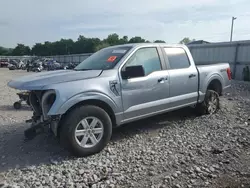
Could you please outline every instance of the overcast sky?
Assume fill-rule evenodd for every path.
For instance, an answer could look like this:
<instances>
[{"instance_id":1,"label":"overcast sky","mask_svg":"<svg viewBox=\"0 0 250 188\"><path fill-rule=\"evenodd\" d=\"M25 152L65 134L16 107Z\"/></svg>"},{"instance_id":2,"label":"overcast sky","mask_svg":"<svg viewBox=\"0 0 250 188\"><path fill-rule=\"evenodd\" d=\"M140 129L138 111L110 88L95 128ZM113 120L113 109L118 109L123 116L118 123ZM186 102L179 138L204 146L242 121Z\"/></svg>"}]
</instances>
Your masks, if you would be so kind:
<instances>
[{"instance_id":1,"label":"overcast sky","mask_svg":"<svg viewBox=\"0 0 250 188\"><path fill-rule=\"evenodd\" d=\"M18 43L22 43L32 46L37 42L52 41L60 40L62 38L71 38L75 41L79 35L83 35L87 37L95 37L104 38L109 34L115 32L121 36L126 35L129 37L140 36L152 41L158 39L164 40L169 43L176 43L185 37L205 40L213 42L218 41L228 41L230 36L231 17L236 15L237 19L235 21L234 40L245 40L250 39L250 0L126 0L122 1L114 0L18 0L0 0L0 46L13 47Z\"/></svg>"}]
</instances>

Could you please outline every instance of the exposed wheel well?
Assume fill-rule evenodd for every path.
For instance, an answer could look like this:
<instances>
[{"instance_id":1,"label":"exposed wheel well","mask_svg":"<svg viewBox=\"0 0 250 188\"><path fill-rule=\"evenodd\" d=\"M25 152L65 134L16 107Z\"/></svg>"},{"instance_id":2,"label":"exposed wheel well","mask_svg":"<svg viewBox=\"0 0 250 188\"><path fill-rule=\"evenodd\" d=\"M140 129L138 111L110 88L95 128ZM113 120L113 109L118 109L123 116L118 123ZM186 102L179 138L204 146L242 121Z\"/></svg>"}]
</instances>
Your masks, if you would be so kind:
<instances>
[{"instance_id":1,"label":"exposed wheel well","mask_svg":"<svg viewBox=\"0 0 250 188\"><path fill-rule=\"evenodd\" d=\"M222 93L222 86L221 82L217 79L213 80L209 83L209 84L207 89L210 90L216 91L221 97Z\"/></svg>"},{"instance_id":2,"label":"exposed wheel well","mask_svg":"<svg viewBox=\"0 0 250 188\"><path fill-rule=\"evenodd\" d=\"M116 120L114 112L110 106L106 103L102 101L93 99L89 99L91 100L86 100L78 103L74 105L69 109L67 111L65 114L63 114L60 121L61 121L63 121L63 120L71 110L79 106L86 105L92 105L97 106L101 108L107 112L110 117L111 121L112 121L112 125L115 126L116 124ZM61 124L59 121L58 129L57 127L57 132L59 131Z\"/></svg>"}]
</instances>

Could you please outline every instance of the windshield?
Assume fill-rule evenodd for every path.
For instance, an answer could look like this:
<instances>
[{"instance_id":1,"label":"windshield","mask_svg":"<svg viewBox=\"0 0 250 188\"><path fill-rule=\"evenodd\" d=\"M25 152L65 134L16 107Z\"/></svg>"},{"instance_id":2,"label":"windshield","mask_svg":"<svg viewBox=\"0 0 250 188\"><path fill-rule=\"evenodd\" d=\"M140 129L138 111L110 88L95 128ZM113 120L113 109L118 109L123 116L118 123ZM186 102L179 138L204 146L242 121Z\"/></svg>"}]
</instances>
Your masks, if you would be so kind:
<instances>
[{"instance_id":1,"label":"windshield","mask_svg":"<svg viewBox=\"0 0 250 188\"><path fill-rule=\"evenodd\" d=\"M74 70L106 70L114 68L114 67L121 59L124 55L128 53L128 51L133 47L115 47L111 48L105 48L99 51L98 51L86 59L77 66L76 66Z\"/></svg>"}]
</instances>

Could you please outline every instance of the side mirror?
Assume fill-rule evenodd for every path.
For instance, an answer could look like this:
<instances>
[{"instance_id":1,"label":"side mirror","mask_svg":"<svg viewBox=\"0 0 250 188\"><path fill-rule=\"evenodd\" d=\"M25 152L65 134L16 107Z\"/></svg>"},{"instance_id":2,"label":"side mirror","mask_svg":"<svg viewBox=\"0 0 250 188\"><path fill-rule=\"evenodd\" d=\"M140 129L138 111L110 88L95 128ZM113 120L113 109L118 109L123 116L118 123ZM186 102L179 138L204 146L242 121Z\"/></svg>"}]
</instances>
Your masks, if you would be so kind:
<instances>
[{"instance_id":1,"label":"side mirror","mask_svg":"<svg viewBox=\"0 0 250 188\"><path fill-rule=\"evenodd\" d=\"M145 76L145 72L143 66L141 65L138 65L134 66L130 66L126 67L124 71L121 72L121 75L123 79L127 79L132 78L141 77Z\"/></svg>"}]
</instances>

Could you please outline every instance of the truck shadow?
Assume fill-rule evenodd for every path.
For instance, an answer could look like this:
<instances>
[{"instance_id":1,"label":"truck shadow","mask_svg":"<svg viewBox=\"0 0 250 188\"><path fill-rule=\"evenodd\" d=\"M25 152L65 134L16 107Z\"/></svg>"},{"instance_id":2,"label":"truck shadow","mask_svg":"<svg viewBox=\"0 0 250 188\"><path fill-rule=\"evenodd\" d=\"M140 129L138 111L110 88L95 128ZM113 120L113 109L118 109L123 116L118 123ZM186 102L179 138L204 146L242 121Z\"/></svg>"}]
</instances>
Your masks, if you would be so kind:
<instances>
[{"instance_id":1,"label":"truck shadow","mask_svg":"<svg viewBox=\"0 0 250 188\"><path fill-rule=\"evenodd\" d=\"M0 105L0 111L14 111L12 112L21 111L31 111L31 108L27 105L23 105L23 103L21 109L16 110L13 106L14 105Z\"/></svg>"},{"instance_id":2,"label":"truck shadow","mask_svg":"<svg viewBox=\"0 0 250 188\"><path fill-rule=\"evenodd\" d=\"M34 140L29 141L25 141L23 132L27 127L24 122L19 124L6 125L0 126L0 143L1 141L0 149L1 153L0 158L0 172L15 168L22 168L22 167L35 165L35 166L48 163L55 158L65 158L70 155L64 150L60 146L57 140L54 136L42 134L37 136Z\"/></svg>"},{"instance_id":3,"label":"truck shadow","mask_svg":"<svg viewBox=\"0 0 250 188\"><path fill-rule=\"evenodd\" d=\"M1 155L0 156L0 172L15 168L21 168L29 166L36 166L44 164L59 163L62 161L75 159L70 154L61 147L57 138L52 135L44 134L39 135L33 140L29 141L25 141L23 133L27 126L25 123L20 123L18 124L4 125L0 126L0 143L2 143L0 146ZM169 113L156 116L135 122L124 125L118 128L114 129L112 138L110 142L118 142L122 139L127 139L127 137L132 137L143 132L148 131L149 133L158 132L162 127L167 126L172 122L178 120L186 118L191 119L195 116L193 112L190 108L186 108L180 110Z\"/></svg>"},{"instance_id":4,"label":"truck shadow","mask_svg":"<svg viewBox=\"0 0 250 188\"><path fill-rule=\"evenodd\" d=\"M144 132L153 133L157 133L162 128L166 126L171 126L173 122L186 119L192 119L196 117L195 114L194 109L187 107L189 108L185 108L167 113L166 113L148 118L134 122L123 125L120 127L114 129L112 139L114 141L124 138L129 137L127 136L132 137L137 134L143 133ZM178 125L181 126L183 125Z\"/></svg>"}]
</instances>

